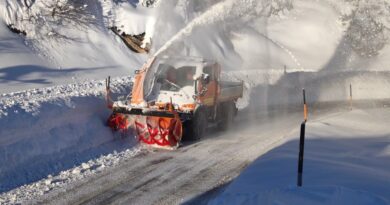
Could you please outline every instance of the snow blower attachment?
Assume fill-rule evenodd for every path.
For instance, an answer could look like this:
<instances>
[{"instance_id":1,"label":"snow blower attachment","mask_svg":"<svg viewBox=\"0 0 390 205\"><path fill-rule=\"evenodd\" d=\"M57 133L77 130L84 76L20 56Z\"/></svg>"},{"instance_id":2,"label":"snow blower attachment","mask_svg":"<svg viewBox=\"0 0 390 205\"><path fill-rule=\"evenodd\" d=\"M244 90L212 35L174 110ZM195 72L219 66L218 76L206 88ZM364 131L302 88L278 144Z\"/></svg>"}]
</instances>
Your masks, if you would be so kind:
<instances>
[{"instance_id":1,"label":"snow blower attachment","mask_svg":"<svg viewBox=\"0 0 390 205\"><path fill-rule=\"evenodd\" d=\"M180 141L182 137L182 124L178 114L172 111L172 116L166 117L153 116L139 117L135 122L136 132L139 140L146 144L155 145L160 146L158 147L174 148L178 147Z\"/></svg>"},{"instance_id":2,"label":"snow blower attachment","mask_svg":"<svg viewBox=\"0 0 390 205\"><path fill-rule=\"evenodd\" d=\"M208 122L216 122L222 128L226 128L230 125L236 110L235 103L238 98L242 96L243 88L242 82L219 82L220 68L218 63L205 61L199 58L182 57L184 58L166 58L158 59L154 58L144 65L142 69L135 72L134 80L130 100L118 101L113 101L110 96L110 77L106 81L106 100L108 108L113 111L107 122L110 127L115 131L120 131L126 133L127 130L132 129L141 143L147 144L156 147L168 149L174 149L178 147L183 136L187 138L198 139L203 135L207 126Z\"/></svg>"},{"instance_id":3,"label":"snow blower attachment","mask_svg":"<svg viewBox=\"0 0 390 205\"><path fill-rule=\"evenodd\" d=\"M136 82L132 91L132 98L129 102L113 101L110 96L110 76L106 80L106 100L108 108L112 109L112 113L108 120L107 124L115 131L119 131L124 133L129 129L135 130L136 136L140 142L157 147L170 149L178 147L183 134L181 120L177 112L175 111L172 102L165 104L165 107L161 107L151 106L149 103L146 107L143 98L143 82L145 79L146 69L151 65L146 65L142 71L137 71L135 78Z\"/></svg>"},{"instance_id":4,"label":"snow blower attachment","mask_svg":"<svg viewBox=\"0 0 390 205\"><path fill-rule=\"evenodd\" d=\"M140 142L151 145L155 147L165 148L169 149L178 147L180 141L182 137L182 125L181 121L177 112L173 111L167 111L161 112L157 111L149 112L145 112L139 109L131 109L131 110L114 107L112 114L108 120L108 124L113 130L118 131L125 133L129 129L135 130L136 136Z\"/></svg>"}]
</instances>

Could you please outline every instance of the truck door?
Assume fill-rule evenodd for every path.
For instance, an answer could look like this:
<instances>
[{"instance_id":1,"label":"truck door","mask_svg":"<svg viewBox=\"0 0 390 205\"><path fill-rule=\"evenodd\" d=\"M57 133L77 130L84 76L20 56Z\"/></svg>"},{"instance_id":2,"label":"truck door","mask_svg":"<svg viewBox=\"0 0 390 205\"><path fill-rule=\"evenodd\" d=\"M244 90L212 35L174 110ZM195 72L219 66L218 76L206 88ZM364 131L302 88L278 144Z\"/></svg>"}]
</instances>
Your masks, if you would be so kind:
<instances>
[{"instance_id":1,"label":"truck door","mask_svg":"<svg viewBox=\"0 0 390 205\"><path fill-rule=\"evenodd\" d=\"M209 83L206 84L202 83L200 89L198 90L202 90L204 86L207 90L204 95L200 97L201 102L205 105L208 106L214 106L216 103L216 99L218 92L218 85L216 72L215 65L208 65L203 68L203 73L208 74L209 76Z\"/></svg>"}]
</instances>

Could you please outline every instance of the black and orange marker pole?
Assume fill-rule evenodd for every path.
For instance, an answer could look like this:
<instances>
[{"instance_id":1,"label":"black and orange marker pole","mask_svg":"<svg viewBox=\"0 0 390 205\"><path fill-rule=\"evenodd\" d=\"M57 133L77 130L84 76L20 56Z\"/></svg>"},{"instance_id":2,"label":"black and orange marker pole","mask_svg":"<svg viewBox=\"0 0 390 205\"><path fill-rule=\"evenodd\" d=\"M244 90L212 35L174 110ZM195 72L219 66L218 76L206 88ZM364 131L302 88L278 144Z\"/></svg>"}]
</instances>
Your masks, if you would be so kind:
<instances>
[{"instance_id":1,"label":"black and orange marker pole","mask_svg":"<svg viewBox=\"0 0 390 205\"><path fill-rule=\"evenodd\" d=\"M298 167L298 171L297 186L300 187L302 186L302 182L303 164L304 150L305 132L305 125L307 121L308 117L306 99L305 89L303 89L303 99L304 109L303 107L304 115L304 120L301 124L300 131L300 139L299 148Z\"/></svg>"}]
</instances>

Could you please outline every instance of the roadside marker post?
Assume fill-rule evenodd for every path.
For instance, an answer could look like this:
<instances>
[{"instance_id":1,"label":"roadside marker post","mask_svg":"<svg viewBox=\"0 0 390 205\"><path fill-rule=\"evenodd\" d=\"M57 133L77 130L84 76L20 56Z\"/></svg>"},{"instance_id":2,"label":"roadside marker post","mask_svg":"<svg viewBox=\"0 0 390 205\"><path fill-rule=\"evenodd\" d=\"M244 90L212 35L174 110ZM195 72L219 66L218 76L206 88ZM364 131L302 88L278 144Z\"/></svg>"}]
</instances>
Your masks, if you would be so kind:
<instances>
[{"instance_id":1,"label":"roadside marker post","mask_svg":"<svg viewBox=\"0 0 390 205\"><path fill-rule=\"evenodd\" d=\"M110 86L111 84L111 79L109 75L107 79L106 77L105 85L106 89L106 94L105 98L107 106L110 109L112 109L113 103L113 101L110 96L111 94Z\"/></svg>"},{"instance_id":2,"label":"roadside marker post","mask_svg":"<svg viewBox=\"0 0 390 205\"><path fill-rule=\"evenodd\" d=\"M350 93L349 91L350 95L349 96L350 106L350 110L352 110L352 84L350 83L349 89Z\"/></svg>"},{"instance_id":3,"label":"roadside marker post","mask_svg":"<svg viewBox=\"0 0 390 205\"><path fill-rule=\"evenodd\" d=\"M110 80L110 76L108 76L108 77L105 82L106 82L106 90L109 90L110 88L110 82L111 84Z\"/></svg>"},{"instance_id":4,"label":"roadside marker post","mask_svg":"<svg viewBox=\"0 0 390 205\"><path fill-rule=\"evenodd\" d=\"M303 106L304 110L303 109L304 112L304 121L306 122L308 118L307 110L306 97L305 89L302 90L303 94L303 102L304 108Z\"/></svg>"},{"instance_id":5,"label":"roadside marker post","mask_svg":"<svg viewBox=\"0 0 390 205\"><path fill-rule=\"evenodd\" d=\"M300 138L299 151L298 168L298 175L297 186L300 187L302 186L302 182L303 164L304 150L305 132L305 122L303 122L301 123L300 134Z\"/></svg>"},{"instance_id":6,"label":"roadside marker post","mask_svg":"<svg viewBox=\"0 0 390 205\"><path fill-rule=\"evenodd\" d=\"M300 131L300 139L299 148L298 167L298 171L297 186L300 187L302 186L302 180L303 166L304 150L305 132L305 126L307 119L307 111L306 98L305 89L303 89L303 94L304 112L304 120L301 124Z\"/></svg>"}]
</instances>

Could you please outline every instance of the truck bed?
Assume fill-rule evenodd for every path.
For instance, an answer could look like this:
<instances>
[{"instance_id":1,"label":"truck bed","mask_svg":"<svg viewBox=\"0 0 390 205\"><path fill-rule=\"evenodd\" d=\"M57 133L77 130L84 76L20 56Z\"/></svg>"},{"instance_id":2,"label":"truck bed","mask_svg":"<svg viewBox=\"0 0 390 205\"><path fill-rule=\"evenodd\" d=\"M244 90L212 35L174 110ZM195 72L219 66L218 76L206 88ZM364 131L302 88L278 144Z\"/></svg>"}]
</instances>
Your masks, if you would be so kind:
<instances>
[{"instance_id":1,"label":"truck bed","mask_svg":"<svg viewBox=\"0 0 390 205\"><path fill-rule=\"evenodd\" d=\"M243 82L234 82L226 81L222 81L220 82L221 88L221 92L219 98L218 96L218 101L221 102L232 100L235 100L243 96Z\"/></svg>"}]
</instances>

